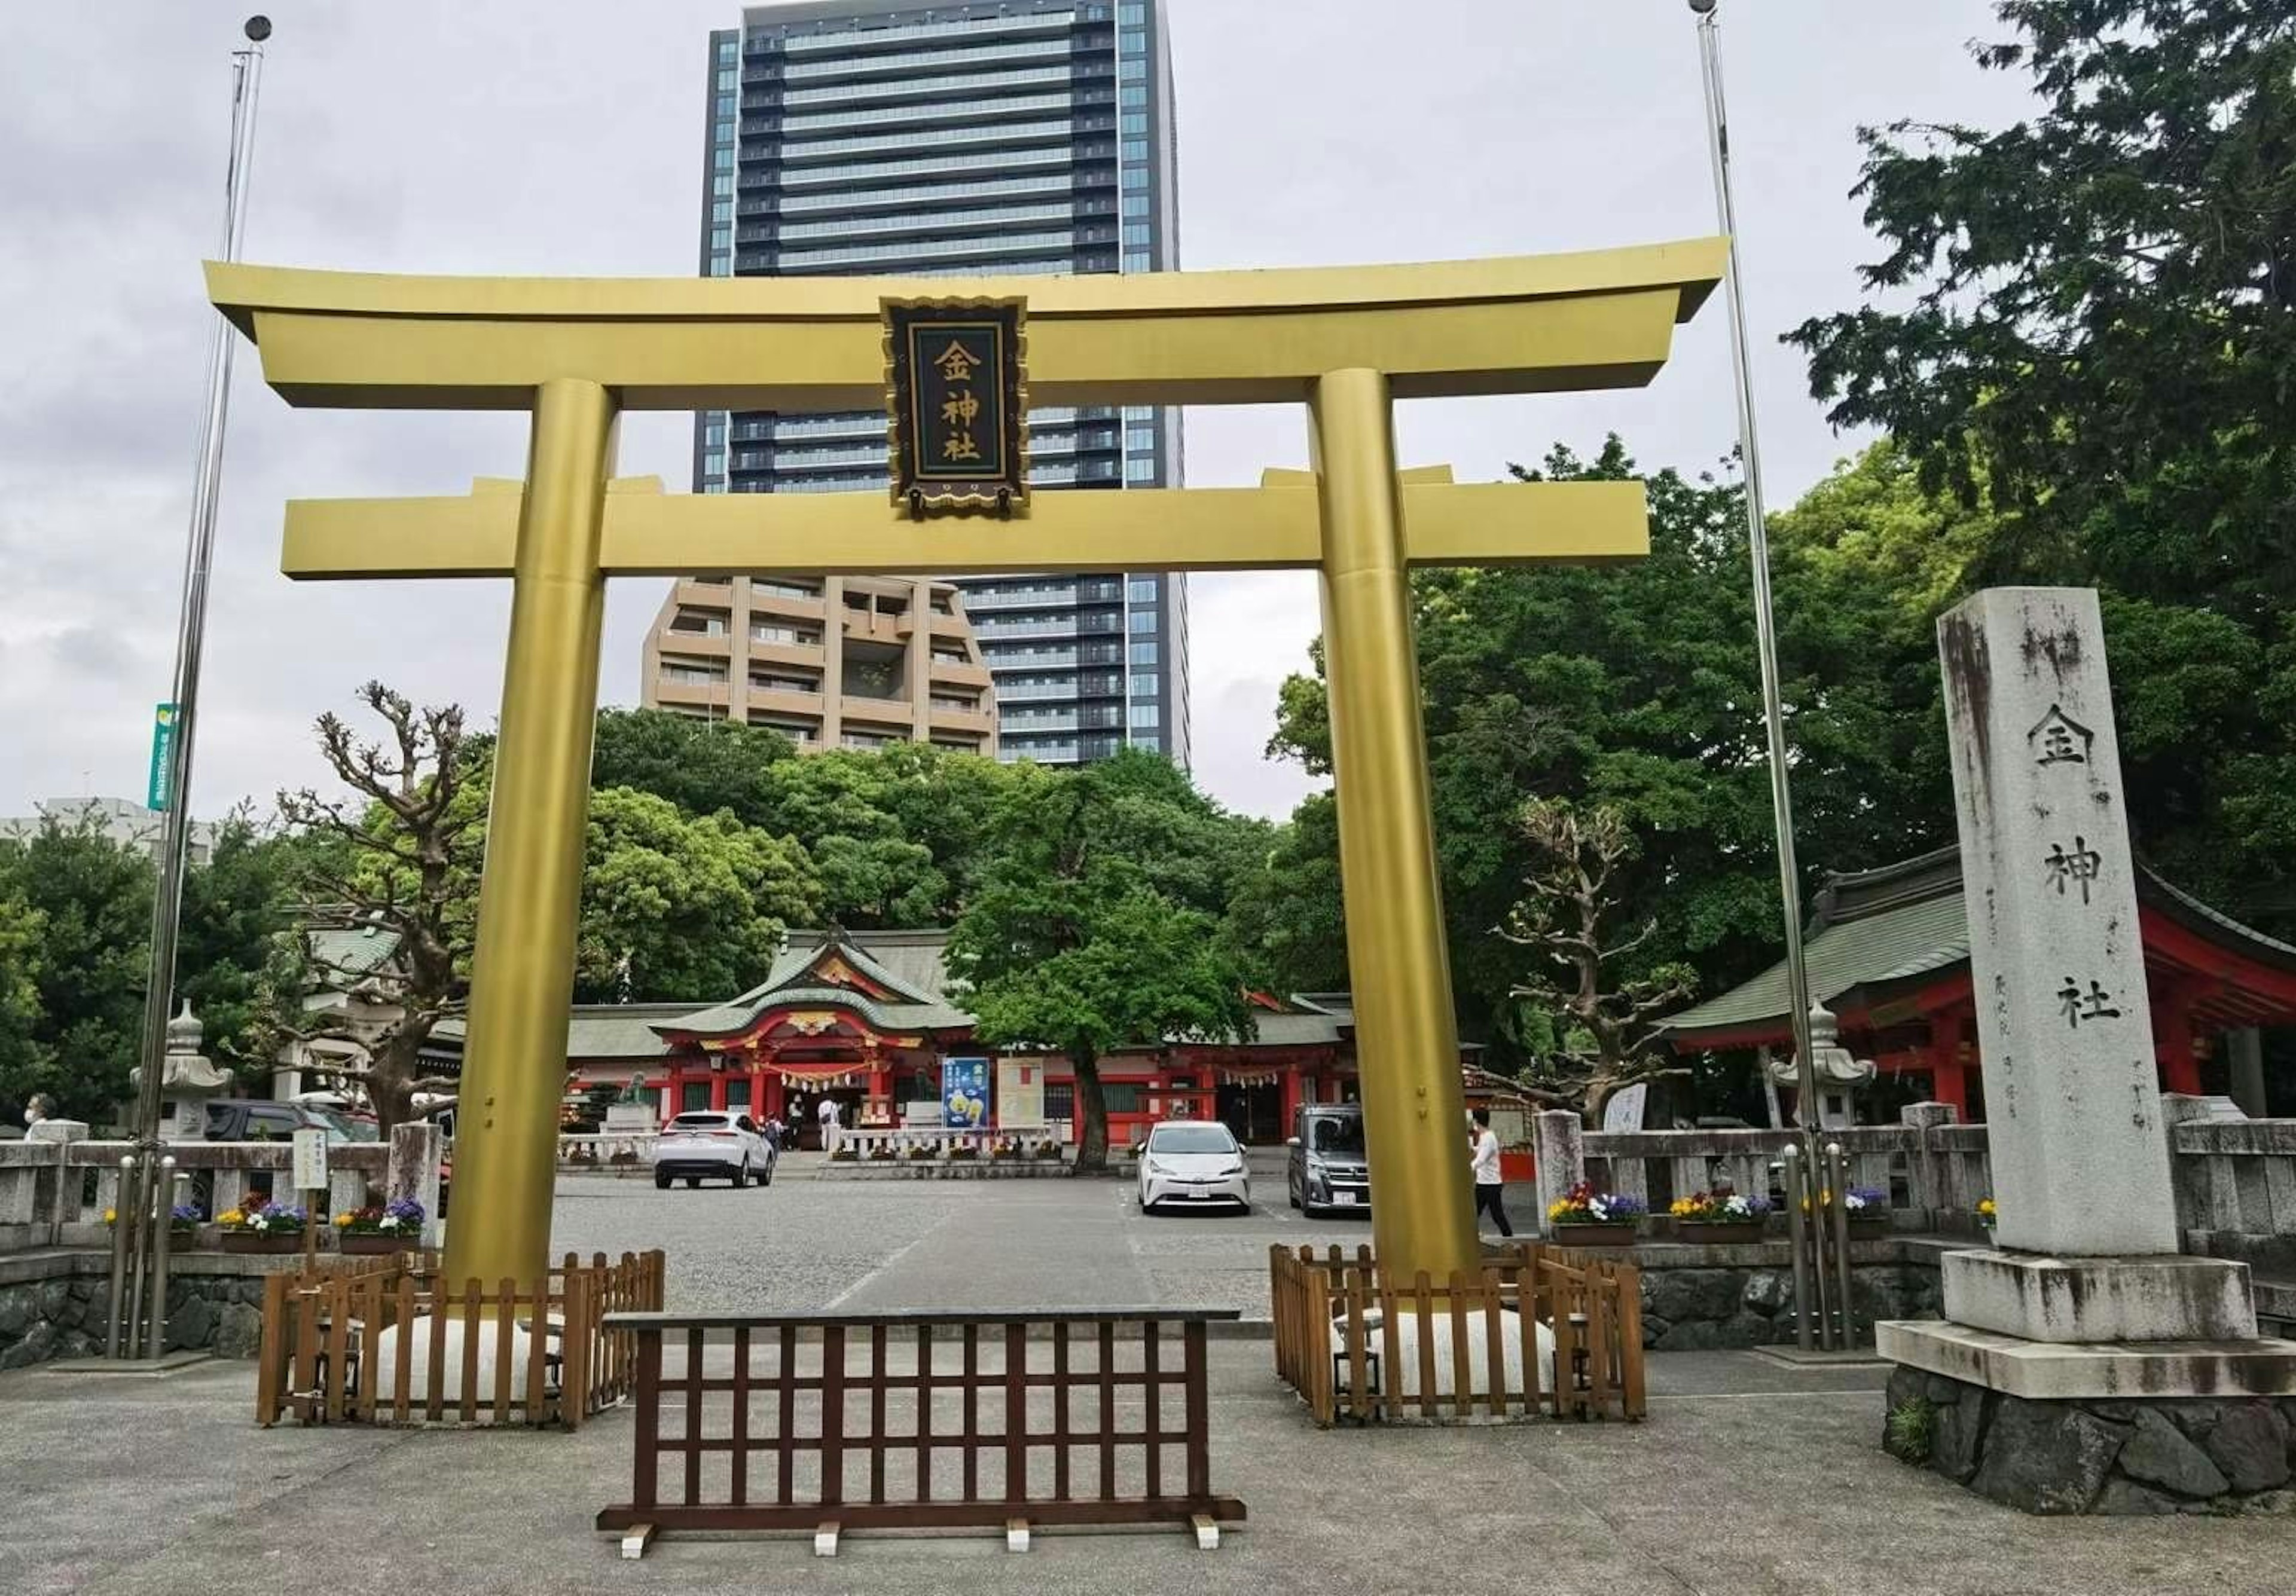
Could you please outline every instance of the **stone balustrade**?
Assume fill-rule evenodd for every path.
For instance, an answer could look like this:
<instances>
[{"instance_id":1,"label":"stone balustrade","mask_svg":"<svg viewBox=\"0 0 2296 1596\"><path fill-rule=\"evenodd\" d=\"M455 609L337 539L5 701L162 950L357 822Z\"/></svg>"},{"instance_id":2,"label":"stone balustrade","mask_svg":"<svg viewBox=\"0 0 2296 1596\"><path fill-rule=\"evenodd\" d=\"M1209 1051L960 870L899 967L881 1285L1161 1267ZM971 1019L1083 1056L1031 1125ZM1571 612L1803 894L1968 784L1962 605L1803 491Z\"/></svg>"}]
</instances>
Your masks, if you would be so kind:
<instances>
[{"instance_id":1,"label":"stone balustrade","mask_svg":"<svg viewBox=\"0 0 2296 1596\"><path fill-rule=\"evenodd\" d=\"M39 1247L109 1245L104 1213L117 1205L120 1159L135 1150L125 1141L80 1141L63 1143L0 1142L0 1251ZM179 1201L197 1201L208 1218L245 1202L250 1191L268 1188L284 1199L292 1160L291 1142L179 1142L167 1148L177 1163ZM337 1143L329 1148L330 1209L360 1207L384 1183L389 1150L378 1143Z\"/></svg>"},{"instance_id":2,"label":"stone balustrade","mask_svg":"<svg viewBox=\"0 0 2296 1596\"><path fill-rule=\"evenodd\" d=\"M1985 1126L1956 1125L1945 1104L1924 1103L1907 1108L1899 1125L1841 1127L1826 1133L1825 1142L1839 1143L1849 1158L1851 1184L1882 1191L1905 1228L1948 1231L1973 1229L1975 1203L1989 1193ZM1729 1128L1629 1132L1587 1132L1579 1141L1585 1171L1600 1188L1644 1199L1660 1212L1675 1197L1723 1186L1747 1194L1767 1194L1779 1186L1772 1172L1800 1135L1792 1129ZM1578 1178L1566 1172L1540 1184L1565 1188Z\"/></svg>"},{"instance_id":3,"label":"stone balustrade","mask_svg":"<svg viewBox=\"0 0 2296 1596\"><path fill-rule=\"evenodd\" d=\"M562 1134L558 1139L557 1160L562 1166L578 1169L645 1166L650 1164L660 1135L657 1130Z\"/></svg>"}]
</instances>

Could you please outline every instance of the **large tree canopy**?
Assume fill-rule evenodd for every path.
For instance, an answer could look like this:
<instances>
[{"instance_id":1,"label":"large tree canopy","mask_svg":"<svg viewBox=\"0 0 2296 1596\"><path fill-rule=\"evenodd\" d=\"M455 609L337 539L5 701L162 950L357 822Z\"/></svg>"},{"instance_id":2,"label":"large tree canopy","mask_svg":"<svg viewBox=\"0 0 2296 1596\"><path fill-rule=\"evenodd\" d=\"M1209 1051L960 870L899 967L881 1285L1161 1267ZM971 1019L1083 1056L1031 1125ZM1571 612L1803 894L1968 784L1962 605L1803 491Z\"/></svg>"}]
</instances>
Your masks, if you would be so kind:
<instances>
[{"instance_id":1,"label":"large tree canopy","mask_svg":"<svg viewBox=\"0 0 2296 1596\"><path fill-rule=\"evenodd\" d=\"M995 816L996 854L979 892L952 932L947 958L984 1043L992 1046L1033 1046L1065 1054L1074 1064L1080 1126L1079 1170L1103 1166L1107 1152L1106 1109L1097 1066L1102 1056L1121 1048L1156 1047L1177 1036L1226 1040L1250 1034L1242 968L1218 931L1217 918L1259 829L1226 815L1160 757L1132 752L1077 771L1019 771Z\"/></svg>"},{"instance_id":2,"label":"large tree canopy","mask_svg":"<svg viewBox=\"0 0 2296 1596\"><path fill-rule=\"evenodd\" d=\"M1467 1030L1511 1049L1551 1038L1553 1017L1522 1008L1521 955L1490 931L1505 921L1538 861L1516 816L1527 798L1606 806L1641 843L1611 880L1621 922L1657 927L1614 974L1629 981L1674 961L1694 966L1702 990L1726 986L1775 955L1778 911L1742 491L1734 481L1689 480L1669 469L1650 478L1651 549L1648 559L1616 567L1436 570L1414 577L1418 650L1453 975ZM1836 477L1824 513L1780 518L1775 588L1802 861L1809 870L1861 868L1931 846L1949 831L1934 659L1919 605L1902 595L1901 568L1965 540L1947 514L1918 508L1919 493L1893 455L1880 450ZM1337 873L1294 858L1285 866L1302 902L1259 934L1260 945L1292 975L1332 973L1312 937L1338 921ZM1327 770L1330 733L1319 672L1285 683L1274 748ZM1620 478L1635 469L1615 438L1589 462L1557 448L1533 478ZM1322 815L1303 806L1291 846L1325 830Z\"/></svg>"},{"instance_id":3,"label":"large tree canopy","mask_svg":"<svg viewBox=\"0 0 2296 1596\"><path fill-rule=\"evenodd\" d=\"M1991 510L1992 527L1971 565L1980 579L2102 585L2137 842L2181 880L2236 912L2285 931L2296 917L2296 11L2255 0L2005 0L1997 9L2012 37L1974 48L1984 69L2026 75L2038 100L2036 115L1998 131L1907 121L1863 132L1866 216L1885 250L1864 272L1871 303L1805 322L1791 338L1809 355L1812 389L1837 423L1887 428L1931 486Z\"/></svg>"}]
</instances>

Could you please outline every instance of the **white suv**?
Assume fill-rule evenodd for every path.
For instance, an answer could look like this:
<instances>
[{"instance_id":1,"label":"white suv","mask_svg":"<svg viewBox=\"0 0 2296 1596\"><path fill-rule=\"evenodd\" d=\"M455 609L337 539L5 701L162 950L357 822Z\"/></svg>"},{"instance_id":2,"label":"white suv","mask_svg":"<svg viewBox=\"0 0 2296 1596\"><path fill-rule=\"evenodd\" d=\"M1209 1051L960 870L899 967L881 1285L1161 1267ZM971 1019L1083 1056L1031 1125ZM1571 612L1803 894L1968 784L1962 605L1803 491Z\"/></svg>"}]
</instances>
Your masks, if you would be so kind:
<instances>
[{"instance_id":1,"label":"white suv","mask_svg":"<svg viewBox=\"0 0 2296 1596\"><path fill-rule=\"evenodd\" d=\"M737 1190L749 1184L753 1176L760 1184L770 1185L777 1150L748 1114L726 1111L695 1111L678 1114L662 1129L653 1152L654 1182L658 1189L667 1189L676 1178L683 1178L690 1188L698 1187L703 1179L727 1179Z\"/></svg>"}]
</instances>

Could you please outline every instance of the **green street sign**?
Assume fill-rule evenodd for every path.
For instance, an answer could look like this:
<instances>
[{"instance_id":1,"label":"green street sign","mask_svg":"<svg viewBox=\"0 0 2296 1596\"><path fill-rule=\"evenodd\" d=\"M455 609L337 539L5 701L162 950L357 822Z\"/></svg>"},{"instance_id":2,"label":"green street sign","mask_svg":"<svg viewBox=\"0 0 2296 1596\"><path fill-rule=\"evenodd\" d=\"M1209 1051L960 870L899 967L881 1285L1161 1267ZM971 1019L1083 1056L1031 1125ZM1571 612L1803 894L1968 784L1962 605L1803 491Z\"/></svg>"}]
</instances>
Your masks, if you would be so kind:
<instances>
[{"instance_id":1,"label":"green street sign","mask_svg":"<svg viewBox=\"0 0 2296 1596\"><path fill-rule=\"evenodd\" d=\"M883 300L890 428L892 499L915 517L939 512L988 512L1005 516L1025 509L1028 498L1024 305L1020 299L907 300Z\"/></svg>"},{"instance_id":2,"label":"green street sign","mask_svg":"<svg viewBox=\"0 0 2296 1596\"><path fill-rule=\"evenodd\" d=\"M147 789L147 807L154 811L167 811L170 802L171 758L176 714L176 705L164 702L156 705Z\"/></svg>"}]
</instances>

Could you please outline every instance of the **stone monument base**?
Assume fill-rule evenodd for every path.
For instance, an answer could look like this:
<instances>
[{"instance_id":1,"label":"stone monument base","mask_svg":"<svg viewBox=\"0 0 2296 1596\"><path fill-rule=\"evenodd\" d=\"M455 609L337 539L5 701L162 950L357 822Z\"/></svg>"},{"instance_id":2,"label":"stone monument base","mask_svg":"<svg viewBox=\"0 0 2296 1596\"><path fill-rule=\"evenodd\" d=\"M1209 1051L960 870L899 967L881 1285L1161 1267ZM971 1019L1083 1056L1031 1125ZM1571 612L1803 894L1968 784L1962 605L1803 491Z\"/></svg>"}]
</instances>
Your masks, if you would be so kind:
<instances>
[{"instance_id":1,"label":"stone monument base","mask_svg":"<svg viewBox=\"0 0 2296 1596\"><path fill-rule=\"evenodd\" d=\"M2261 1338L2106 1343L2042 1342L1947 1322L1883 1322L1876 1326L1877 1351L1898 1366L1889 1387L1883 1445L1897 1456L1925 1464L1980 1495L2033 1514L2296 1513L2296 1342Z\"/></svg>"},{"instance_id":2,"label":"stone monument base","mask_svg":"<svg viewBox=\"0 0 2296 1596\"><path fill-rule=\"evenodd\" d=\"M659 1130L660 1122L653 1107L644 1103L615 1103L607 1106L603 1123L603 1133L611 1134L643 1134Z\"/></svg>"},{"instance_id":3,"label":"stone monument base","mask_svg":"<svg viewBox=\"0 0 2296 1596\"><path fill-rule=\"evenodd\" d=\"M2087 1343L2176 1340L2234 1341L2256 1338L2258 1326L2247 1265L2210 1257L2167 1255L2085 1258L1999 1249L1948 1252L1941 1261L1944 1314L1955 1323L2039 1342Z\"/></svg>"}]
</instances>

